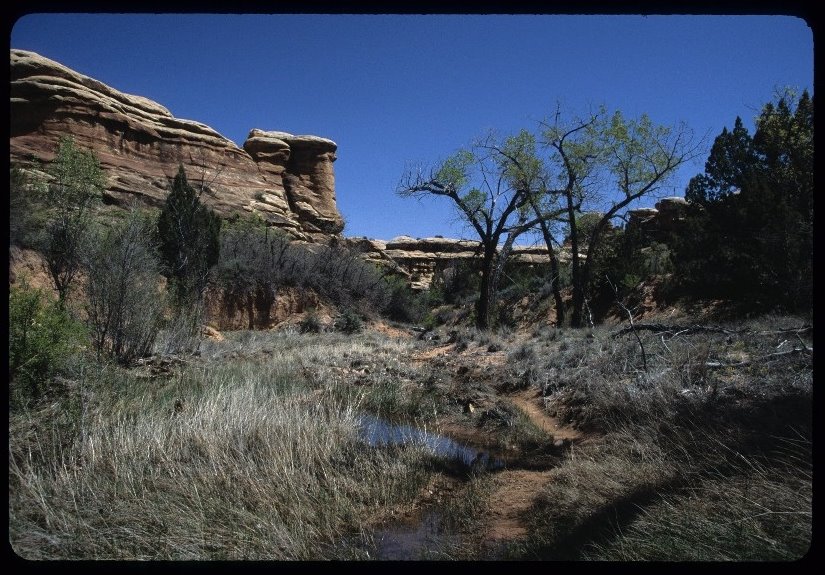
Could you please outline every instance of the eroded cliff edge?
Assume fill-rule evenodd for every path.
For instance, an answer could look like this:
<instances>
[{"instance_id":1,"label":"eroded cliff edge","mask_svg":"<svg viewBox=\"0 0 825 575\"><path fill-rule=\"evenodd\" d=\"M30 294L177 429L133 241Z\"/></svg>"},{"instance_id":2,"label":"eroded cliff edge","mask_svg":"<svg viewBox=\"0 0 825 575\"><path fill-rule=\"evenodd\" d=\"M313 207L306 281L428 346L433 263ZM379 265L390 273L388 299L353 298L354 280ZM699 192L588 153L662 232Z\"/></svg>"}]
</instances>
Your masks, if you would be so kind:
<instances>
[{"instance_id":1,"label":"eroded cliff edge","mask_svg":"<svg viewBox=\"0 0 825 575\"><path fill-rule=\"evenodd\" d=\"M45 162L53 159L60 136L72 134L77 145L95 152L107 177L106 202L125 207L134 197L146 204L160 206L180 163L184 165L191 182L206 186L203 201L224 217L237 212L257 212L270 223L301 239L323 241L343 230L343 221L336 204L333 163L336 158L337 143L326 138L252 129L242 148L203 123L174 117L166 107L144 97L126 94L33 52L11 49L10 54L10 161L25 164L34 159Z\"/></svg>"}]
</instances>

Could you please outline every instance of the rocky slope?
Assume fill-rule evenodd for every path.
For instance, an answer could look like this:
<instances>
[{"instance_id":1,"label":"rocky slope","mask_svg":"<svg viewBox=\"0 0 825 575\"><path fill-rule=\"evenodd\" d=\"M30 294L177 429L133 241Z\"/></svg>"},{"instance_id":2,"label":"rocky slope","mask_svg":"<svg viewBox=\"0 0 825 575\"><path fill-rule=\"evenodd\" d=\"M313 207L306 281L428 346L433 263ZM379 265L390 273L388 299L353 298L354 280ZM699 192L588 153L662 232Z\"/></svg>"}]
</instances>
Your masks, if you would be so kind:
<instances>
[{"instance_id":1,"label":"rocky slope","mask_svg":"<svg viewBox=\"0 0 825 575\"><path fill-rule=\"evenodd\" d=\"M224 217L236 212L257 212L271 223L302 239L323 240L342 231L343 222L336 205L333 164L337 147L334 141L314 136L296 136L283 132L270 132L253 129L242 148L202 123L176 118L165 107L144 97L126 94L32 52L11 49L10 54L10 152L12 161L25 163L34 158L47 162L53 158L60 136L71 134L78 145L95 152L107 177L106 202L124 206L134 197L147 204L160 206L167 193L169 180L182 162L191 183L205 186L204 201Z\"/></svg>"}]
</instances>

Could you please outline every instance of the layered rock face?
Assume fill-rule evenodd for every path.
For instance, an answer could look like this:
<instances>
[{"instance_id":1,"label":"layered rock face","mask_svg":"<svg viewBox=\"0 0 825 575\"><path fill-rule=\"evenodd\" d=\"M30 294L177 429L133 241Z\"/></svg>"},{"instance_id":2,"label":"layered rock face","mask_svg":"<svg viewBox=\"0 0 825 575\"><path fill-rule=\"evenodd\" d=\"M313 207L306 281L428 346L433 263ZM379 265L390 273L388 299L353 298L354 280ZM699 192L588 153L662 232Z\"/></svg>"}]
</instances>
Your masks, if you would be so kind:
<instances>
[{"instance_id":1,"label":"layered rock face","mask_svg":"<svg viewBox=\"0 0 825 575\"><path fill-rule=\"evenodd\" d=\"M364 238L350 238L346 240L349 246L362 252L365 258L377 264L387 266L406 277L413 289L420 290L429 288L435 276L446 268L478 257L480 244L476 241L454 239L438 237L417 239L407 236L400 236L388 241L371 240ZM515 264L529 266L549 264L549 255L543 246L528 247L518 246L512 250L510 261ZM569 253L563 252L557 255L561 261L568 261Z\"/></svg>"},{"instance_id":2,"label":"layered rock face","mask_svg":"<svg viewBox=\"0 0 825 575\"><path fill-rule=\"evenodd\" d=\"M331 140L315 136L297 136L283 132L252 129L243 147L258 165L265 177L283 188L291 210L306 227L311 226L313 231L335 235L343 229L343 221L337 209L333 163L336 158L337 144Z\"/></svg>"},{"instance_id":3,"label":"layered rock face","mask_svg":"<svg viewBox=\"0 0 825 575\"><path fill-rule=\"evenodd\" d=\"M628 227L638 227L657 239L661 239L666 233L676 231L685 217L685 211L688 205L685 197L674 196L664 198L658 201L653 208L641 208L629 211Z\"/></svg>"},{"instance_id":4,"label":"layered rock face","mask_svg":"<svg viewBox=\"0 0 825 575\"><path fill-rule=\"evenodd\" d=\"M10 160L25 164L34 158L45 162L53 160L60 136L71 135L78 146L95 151L107 178L106 202L125 206L133 197L149 205L160 206L168 193L169 183L182 163L191 184L204 187L203 201L224 217L239 212L258 212L270 223L301 239L323 241L343 230L343 221L336 207L333 165L337 147L334 141L313 136L295 136L282 132L251 131L243 149L202 123L176 118L163 106L146 98L125 94L33 52L10 50Z\"/></svg>"}]
</instances>

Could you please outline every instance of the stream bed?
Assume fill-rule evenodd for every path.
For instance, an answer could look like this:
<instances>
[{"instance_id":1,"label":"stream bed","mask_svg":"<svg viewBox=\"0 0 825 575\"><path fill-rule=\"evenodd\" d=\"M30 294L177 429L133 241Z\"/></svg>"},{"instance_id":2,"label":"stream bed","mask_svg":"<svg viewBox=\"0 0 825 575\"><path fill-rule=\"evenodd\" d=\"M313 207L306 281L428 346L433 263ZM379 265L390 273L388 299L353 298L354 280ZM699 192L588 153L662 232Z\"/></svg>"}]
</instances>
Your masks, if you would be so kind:
<instances>
[{"instance_id":1,"label":"stream bed","mask_svg":"<svg viewBox=\"0 0 825 575\"><path fill-rule=\"evenodd\" d=\"M362 441L372 446L414 444L422 445L436 456L449 461L457 461L467 466L469 471L494 470L505 468L505 461L492 455L489 451L463 445L448 437L406 424L391 423L379 417L365 414L360 416L359 436ZM449 549L461 545L461 537L444 529L441 511L435 506L424 511L414 524L401 523L384 527L375 532L375 559L385 560L449 559Z\"/></svg>"}]
</instances>

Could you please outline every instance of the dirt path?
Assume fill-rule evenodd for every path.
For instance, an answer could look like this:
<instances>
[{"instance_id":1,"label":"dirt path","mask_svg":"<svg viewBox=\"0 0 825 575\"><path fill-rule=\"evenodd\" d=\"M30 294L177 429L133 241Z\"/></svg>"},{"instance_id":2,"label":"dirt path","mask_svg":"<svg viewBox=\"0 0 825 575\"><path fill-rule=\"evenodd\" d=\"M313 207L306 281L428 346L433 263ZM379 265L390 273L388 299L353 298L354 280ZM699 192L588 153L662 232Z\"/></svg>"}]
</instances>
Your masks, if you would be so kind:
<instances>
[{"instance_id":1,"label":"dirt path","mask_svg":"<svg viewBox=\"0 0 825 575\"><path fill-rule=\"evenodd\" d=\"M490 508L486 523L486 528L483 540L486 545L499 545L527 535L527 527L525 517L535 498L550 479L552 470L535 471L527 470L505 470L495 475L493 492L490 498ZM559 425L558 421L543 410L540 403L540 395L534 390L527 390L508 396L509 400L529 417L531 421L555 439L567 439L574 441L581 438L581 434L576 430Z\"/></svg>"},{"instance_id":2,"label":"dirt path","mask_svg":"<svg viewBox=\"0 0 825 575\"><path fill-rule=\"evenodd\" d=\"M526 536L528 532L527 516L534 501L543 488L552 478L552 470L505 469L495 473L492 479L492 491L487 515L484 519L481 534L482 544L491 550ZM533 388L501 397L527 415L532 422L555 440L579 441L584 438L577 430L561 425L559 421L545 411L540 391ZM472 377L478 378L484 368L497 367L506 363L506 352L493 353L473 349L457 356L453 355L454 344L443 344L411 354L412 362L424 362L445 358L451 363L451 369L458 371L460 367L468 366ZM463 428L451 430L449 436L456 436ZM476 435L479 431L474 429L470 433Z\"/></svg>"},{"instance_id":3,"label":"dirt path","mask_svg":"<svg viewBox=\"0 0 825 575\"><path fill-rule=\"evenodd\" d=\"M561 425L556 418L549 415L541 406L541 393L535 390L529 389L511 395L507 397L512 403L528 416L533 423L548 434L552 435L554 439L563 439L576 440L581 438L581 434L577 430L567 427Z\"/></svg>"}]
</instances>

